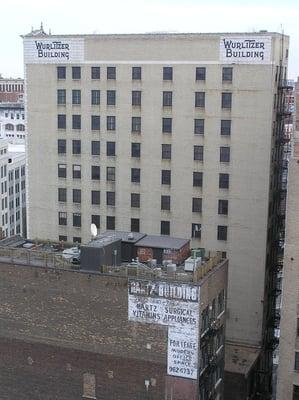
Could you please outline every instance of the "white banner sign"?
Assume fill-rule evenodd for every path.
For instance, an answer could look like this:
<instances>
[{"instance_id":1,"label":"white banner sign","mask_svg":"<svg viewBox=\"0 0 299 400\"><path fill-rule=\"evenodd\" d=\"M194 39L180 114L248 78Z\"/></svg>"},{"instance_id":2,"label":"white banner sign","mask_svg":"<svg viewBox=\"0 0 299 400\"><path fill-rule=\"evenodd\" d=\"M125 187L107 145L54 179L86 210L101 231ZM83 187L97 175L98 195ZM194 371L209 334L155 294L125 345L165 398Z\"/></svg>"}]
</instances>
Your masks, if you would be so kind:
<instances>
[{"instance_id":1,"label":"white banner sign","mask_svg":"<svg viewBox=\"0 0 299 400\"><path fill-rule=\"evenodd\" d=\"M84 39L80 38L54 38L48 37L46 38L24 38L24 60L25 64L40 63L75 63L79 63L84 61Z\"/></svg>"},{"instance_id":2,"label":"white banner sign","mask_svg":"<svg viewBox=\"0 0 299 400\"><path fill-rule=\"evenodd\" d=\"M177 327L179 328L198 329L199 321L199 304L195 303L157 298L145 297L133 295L129 295L128 306L128 317L130 321L156 324Z\"/></svg>"},{"instance_id":3,"label":"white banner sign","mask_svg":"<svg viewBox=\"0 0 299 400\"><path fill-rule=\"evenodd\" d=\"M186 378L193 379L197 379L198 363L198 331L179 330L176 328L169 327L168 332L168 342L167 365L167 373L170 375Z\"/></svg>"},{"instance_id":4,"label":"white banner sign","mask_svg":"<svg viewBox=\"0 0 299 400\"><path fill-rule=\"evenodd\" d=\"M227 64L231 63L252 64L269 64L271 61L271 36L254 36L250 37L246 36L236 37L225 36L220 38L220 61Z\"/></svg>"}]
</instances>

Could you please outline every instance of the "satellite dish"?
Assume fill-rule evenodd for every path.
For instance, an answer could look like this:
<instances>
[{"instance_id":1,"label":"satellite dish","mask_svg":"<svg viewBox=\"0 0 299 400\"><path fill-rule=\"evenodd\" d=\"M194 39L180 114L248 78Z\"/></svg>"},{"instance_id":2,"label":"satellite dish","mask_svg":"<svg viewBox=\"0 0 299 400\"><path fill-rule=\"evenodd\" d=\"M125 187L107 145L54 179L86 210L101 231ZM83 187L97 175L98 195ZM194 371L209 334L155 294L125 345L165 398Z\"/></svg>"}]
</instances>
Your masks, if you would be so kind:
<instances>
[{"instance_id":1,"label":"satellite dish","mask_svg":"<svg viewBox=\"0 0 299 400\"><path fill-rule=\"evenodd\" d=\"M98 232L97 229L96 225L93 223L92 223L90 228L92 237L94 238L96 237Z\"/></svg>"}]
</instances>

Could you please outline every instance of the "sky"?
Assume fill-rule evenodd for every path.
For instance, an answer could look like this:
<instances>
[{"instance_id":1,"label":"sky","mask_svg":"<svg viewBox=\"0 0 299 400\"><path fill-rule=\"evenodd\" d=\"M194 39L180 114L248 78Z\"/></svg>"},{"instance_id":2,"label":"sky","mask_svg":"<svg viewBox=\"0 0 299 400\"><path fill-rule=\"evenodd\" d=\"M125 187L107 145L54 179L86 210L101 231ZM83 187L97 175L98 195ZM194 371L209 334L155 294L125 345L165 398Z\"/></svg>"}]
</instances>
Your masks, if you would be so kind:
<instances>
[{"instance_id":1,"label":"sky","mask_svg":"<svg viewBox=\"0 0 299 400\"><path fill-rule=\"evenodd\" d=\"M283 32L290 37L289 79L296 79L299 74L299 0L163 0L86 0L79 2L64 0L39 1L35 0L14 0L13 3L6 1L1 4L0 45L1 52L0 63L0 73L4 77L23 77L23 55L21 35L30 32L32 27L37 30L42 22L46 32L50 31L54 34L129 33L162 32L257 32L261 30L267 30L271 32Z\"/></svg>"}]
</instances>

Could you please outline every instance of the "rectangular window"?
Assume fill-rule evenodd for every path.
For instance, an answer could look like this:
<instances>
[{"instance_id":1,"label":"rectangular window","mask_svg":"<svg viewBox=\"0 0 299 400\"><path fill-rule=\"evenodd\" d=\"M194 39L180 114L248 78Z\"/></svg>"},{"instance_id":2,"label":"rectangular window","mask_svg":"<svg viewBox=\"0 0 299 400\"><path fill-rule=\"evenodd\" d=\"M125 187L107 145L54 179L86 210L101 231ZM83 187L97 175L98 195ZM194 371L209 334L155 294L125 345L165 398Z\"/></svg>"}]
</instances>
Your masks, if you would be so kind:
<instances>
[{"instance_id":1,"label":"rectangular window","mask_svg":"<svg viewBox=\"0 0 299 400\"><path fill-rule=\"evenodd\" d=\"M98 230L99 228L100 230L100 215L92 215L91 218L91 223L95 224Z\"/></svg>"},{"instance_id":2,"label":"rectangular window","mask_svg":"<svg viewBox=\"0 0 299 400\"><path fill-rule=\"evenodd\" d=\"M161 210L170 210L171 201L171 197L168 195L162 195L161 198Z\"/></svg>"},{"instance_id":3,"label":"rectangular window","mask_svg":"<svg viewBox=\"0 0 299 400\"><path fill-rule=\"evenodd\" d=\"M67 200L67 189L65 188L58 188L58 201L61 202L66 202Z\"/></svg>"},{"instance_id":4,"label":"rectangular window","mask_svg":"<svg viewBox=\"0 0 299 400\"><path fill-rule=\"evenodd\" d=\"M106 180L109 181L115 181L115 167L107 167L106 170Z\"/></svg>"},{"instance_id":5,"label":"rectangular window","mask_svg":"<svg viewBox=\"0 0 299 400\"><path fill-rule=\"evenodd\" d=\"M58 143L57 141L58 147L58 154L66 154L66 140L64 139L58 139Z\"/></svg>"},{"instance_id":6,"label":"rectangular window","mask_svg":"<svg viewBox=\"0 0 299 400\"><path fill-rule=\"evenodd\" d=\"M222 240L226 241L227 239L227 228L229 227L225 226L219 225L217 227L217 240Z\"/></svg>"},{"instance_id":7,"label":"rectangular window","mask_svg":"<svg viewBox=\"0 0 299 400\"><path fill-rule=\"evenodd\" d=\"M136 218L131 218L131 232L139 232L140 230L140 220Z\"/></svg>"},{"instance_id":8,"label":"rectangular window","mask_svg":"<svg viewBox=\"0 0 299 400\"><path fill-rule=\"evenodd\" d=\"M162 144L162 159L166 159L170 160L171 158L171 144Z\"/></svg>"},{"instance_id":9,"label":"rectangular window","mask_svg":"<svg viewBox=\"0 0 299 400\"><path fill-rule=\"evenodd\" d=\"M110 80L115 80L116 78L116 67L107 67L107 79Z\"/></svg>"},{"instance_id":10,"label":"rectangular window","mask_svg":"<svg viewBox=\"0 0 299 400\"><path fill-rule=\"evenodd\" d=\"M65 212L59 212L58 215L58 221L59 225L67 225L67 213Z\"/></svg>"},{"instance_id":11,"label":"rectangular window","mask_svg":"<svg viewBox=\"0 0 299 400\"><path fill-rule=\"evenodd\" d=\"M106 229L109 230L115 230L115 216L107 216L106 219Z\"/></svg>"},{"instance_id":12,"label":"rectangular window","mask_svg":"<svg viewBox=\"0 0 299 400\"><path fill-rule=\"evenodd\" d=\"M160 231L161 235L170 235L170 222L168 221L161 221L161 227Z\"/></svg>"},{"instance_id":13,"label":"rectangular window","mask_svg":"<svg viewBox=\"0 0 299 400\"><path fill-rule=\"evenodd\" d=\"M173 68L171 67L163 67L163 80L172 80L173 78Z\"/></svg>"},{"instance_id":14,"label":"rectangular window","mask_svg":"<svg viewBox=\"0 0 299 400\"><path fill-rule=\"evenodd\" d=\"M57 69L57 79L61 80L62 79L66 79L66 67L64 66L58 66Z\"/></svg>"},{"instance_id":15,"label":"rectangular window","mask_svg":"<svg viewBox=\"0 0 299 400\"><path fill-rule=\"evenodd\" d=\"M96 205L100 205L100 191L96 190L92 190L91 193L91 204Z\"/></svg>"},{"instance_id":16,"label":"rectangular window","mask_svg":"<svg viewBox=\"0 0 299 400\"><path fill-rule=\"evenodd\" d=\"M171 185L171 170L162 170L161 173L161 184L167 185Z\"/></svg>"},{"instance_id":17,"label":"rectangular window","mask_svg":"<svg viewBox=\"0 0 299 400\"><path fill-rule=\"evenodd\" d=\"M81 213L73 213L73 226L76 227L81 227Z\"/></svg>"},{"instance_id":18,"label":"rectangular window","mask_svg":"<svg viewBox=\"0 0 299 400\"><path fill-rule=\"evenodd\" d=\"M165 133L171 133L172 131L172 118L162 118L162 132Z\"/></svg>"},{"instance_id":19,"label":"rectangular window","mask_svg":"<svg viewBox=\"0 0 299 400\"><path fill-rule=\"evenodd\" d=\"M100 130L100 116L96 115L91 115L91 129L94 130Z\"/></svg>"},{"instance_id":20,"label":"rectangular window","mask_svg":"<svg viewBox=\"0 0 299 400\"><path fill-rule=\"evenodd\" d=\"M131 207L134 208L140 208L140 194L138 193L131 193Z\"/></svg>"},{"instance_id":21,"label":"rectangular window","mask_svg":"<svg viewBox=\"0 0 299 400\"><path fill-rule=\"evenodd\" d=\"M91 67L91 79L100 79L100 67L96 66L97 67L93 66L95 67Z\"/></svg>"},{"instance_id":22,"label":"rectangular window","mask_svg":"<svg viewBox=\"0 0 299 400\"><path fill-rule=\"evenodd\" d=\"M57 117L57 128L60 129L66 129L66 115L64 114L58 114Z\"/></svg>"},{"instance_id":23,"label":"rectangular window","mask_svg":"<svg viewBox=\"0 0 299 400\"><path fill-rule=\"evenodd\" d=\"M217 299L218 307L217 305L218 311L218 315L222 312L224 311L225 307L225 294L224 290L221 290L221 293L220 291L217 297Z\"/></svg>"},{"instance_id":24,"label":"rectangular window","mask_svg":"<svg viewBox=\"0 0 299 400\"><path fill-rule=\"evenodd\" d=\"M81 79L81 67L72 67L72 79L76 80Z\"/></svg>"},{"instance_id":25,"label":"rectangular window","mask_svg":"<svg viewBox=\"0 0 299 400\"><path fill-rule=\"evenodd\" d=\"M132 80L141 80L141 79L142 74L141 76L142 71L141 67L132 67Z\"/></svg>"},{"instance_id":26,"label":"rectangular window","mask_svg":"<svg viewBox=\"0 0 299 400\"><path fill-rule=\"evenodd\" d=\"M228 200L218 200L218 214L223 215L227 215L228 213Z\"/></svg>"},{"instance_id":27,"label":"rectangular window","mask_svg":"<svg viewBox=\"0 0 299 400\"><path fill-rule=\"evenodd\" d=\"M81 242L81 237L73 237L73 243L75 243L80 244Z\"/></svg>"},{"instance_id":28,"label":"rectangular window","mask_svg":"<svg viewBox=\"0 0 299 400\"><path fill-rule=\"evenodd\" d=\"M226 146L221 146L220 149L220 162L230 162L230 147Z\"/></svg>"},{"instance_id":29,"label":"rectangular window","mask_svg":"<svg viewBox=\"0 0 299 400\"><path fill-rule=\"evenodd\" d=\"M81 115L72 115L72 129L75 129L80 130L81 128Z\"/></svg>"},{"instance_id":30,"label":"rectangular window","mask_svg":"<svg viewBox=\"0 0 299 400\"><path fill-rule=\"evenodd\" d=\"M116 91L114 90L107 90L107 105L109 105L114 106L116 103Z\"/></svg>"},{"instance_id":31,"label":"rectangular window","mask_svg":"<svg viewBox=\"0 0 299 400\"><path fill-rule=\"evenodd\" d=\"M194 134L199 134L203 135L204 133L204 119L194 119Z\"/></svg>"},{"instance_id":32,"label":"rectangular window","mask_svg":"<svg viewBox=\"0 0 299 400\"><path fill-rule=\"evenodd\" d=\"M73 165L72 168L72 175L73 179L81 179L81 165Z\"/></svg>"},{"instance_id":33,"label":"rectangular window","mask_svg":"<svg viewBox=\"0 0 299 400\"><path fill-rule=\"evenodd\" d=\"M192 238L201 239L201 224L197 223L192 223L192 229L191 236Z\"/></svg>"},{"instance_id":34,"label":"rectangular window","mask_svg":"<svg viewBox=\"0 0 299 400\"><path fill-rule=\"evenodd\" d=\"M222 81L225 82L232 82L233 76L233 68L231 67L223 67L222 70Z\"/></svg>"},{"instance_id":35,"label":"rectangular window","mask_svg":"<svg viewBox=\"0 0 299 400\"><path fill-rule=\"evenodd\" d=\"M141 143L131 143L131 157L136 158L140 158L141 152Z\"/></svg>"},{"instance_id":36,"label":"rectangular window","mask_svg":"<svg viewBox=\"0 0 299 400\"><path fill-rule=\"evenodd\" d=\"M94 105L100 105L100 90L91 90L91 104Z\"/></svg>"},{"instance_id":37,"label":"rectangular window","mask_svg":"<svg viewBox=\"0 0 299 400\"><path fill-rule=\"evenodd\" d=\"M195 145L194 148L194 160L197 161L203 161L204 157L204 146L199 145Z\"/></svg>"},{"instance_id":38,"label":"rectangular window","mask_svg":"<svg viewBox=\"0 0 299 400\"><path fill-rule=\"evenodd\" d=\"M113 132L116 128L116 117L114 116L107 116L107 130L112 130Z\"/></svg>"},{"instance_id":39,"label":"rectangular window","mask_svg":"<svg viewBox=\"0 0 299 400\"><path fill-rule=\"evenodd\" d=\"M193 172L193 186L196 187L202 187L203 181L203 172Z\"/></svg>"},{"instance_id":40,"label":"rectangular window","mask_svg":"<svg viewBox=\"0 0 299 400\"><path fill-rule=\"evenodd\" d=\"M81 190L79 189L73 189L73 203L81 203Z\"/></svg>"},{"instance_id":41,"label":"rectangular window","mask_svg":"<svg viewBox=\"0 0 299 400\"><path fill-rule=\"evenodd\" d=\"M229 187L229 174L225 173L220 173L219 176L219 188L224 189L228 189Z\"/></svg>"},{"instance_id":42,"label":"rectangular window","mask_svg":"<svg viewBox=\"0 0 299 400\"><path fill-rule=\"evenodd\" d=\"M299 371L299 352L295 352L295 364L294 369L297 371Z\"/></svg>"},{"instance_id":43,"label":"rectangular window","mask_svg":"<svg viewBox=\"0 0 299 400\"><path fill-rule=\"evenodd\" d=\"M163 91L163 107L172 107L172 91Z\"/></svg>"},{"instance_id":44,"label":"rectangular window","mask_svg":"<svg viewBox=\"0 0 299 400\"><path fill-rule=\"evenodd\" d=\"M132 106L141 106L141 91L137 91L136 90L132 91Z\"/></svg>"},{"instance_id":45,"label":"rectangular window","mask_svg":"<svg viewBox=\"0 0 299 400\"><path fill-rule=\"evenodd\" d=\"M200 107L204 108L205 106L205 92L195 92L195 107Z\"/></svg>"},{"instance_id":46,"label":"rectangular window","mask_svg":"<svg viewBox=\"0 0 299 400\"><path fill-rule=\"evenodd\" d=\"M192 212L194 212L201 213L202 211L202 198L192 198Z\"/></svg>"},{"instance_id":47,"label":"rectangular window","mask_svg":"<svg viewBox=\"0 0 299 400\"><path fill-rule=\"evenodd\" d=\"M60 105L65 105L66 103L66 90L64 89L58 89L57 92L57 104Z\"/></svg>"},{"instance_id":48,"label":"rectangular window","mask_svg":"<svg viewBox=\"0 0 299 400\"><path fill-rule=\"evenodd\" d=\"M91 168L91 179L94 180L100 180L100 166L96 165L97 166L92 165Z\"/></svg>"},{"instance_id":49,"label":"rectangular window","mask_svg":"<svg viewBox=\"0 0 299 400\"><path fill-rule=\"evenodd\" d=\"M67 236L63 235L59 235L59 241L62 242L67 242Z\"/></svg>"},{"instance_id":50,"label":"rectangular window","mask_svg":"<svg viewBox=\"0 0 299 400\"><path fill-rule=\"evenodd\" d=\"M205 81L206 79L206 68L204 67L196 67L196 80L199 81L197 80Z\"/></svg>"},{"instance_id":51,"label":"rectangular window","mask_svg":"<svg viewBox=\"0 0 299 400\"><path fill-rule=\"evenodd\" d=\"M232 105L232 93L229 93L226 92L222 93L221 107L224 109L231 109Z\"/></svg>"},{"instance_id":52,"label":"rectangular window","mask_svg":"<svg viewBox=\"0 0 299 400\"><path fill-rule=\"evenodd\" d=\"M299 386L297 385L293 385L293 395L292 400L299 400Z\"/></svg>"},{"instance_id":53,"label":"rectangular window","mask_svg":"<svg viewBox=\"0 0 299 400\"><path fill-rule=\"evenodd\" d=\"M231 120L221 120L221 132L220 130L221 135L226 136L230 136L231 132Z\"/></svg>"},{"instance_id":54,"label":"rectangular window","mask_svg":"<svg viewBox=\"0 0 299 400\"><path fill-rule=\"evenodd\" d=\"M94 155L100 155L100 141L92 141L91 144L91 154Z\"/></svg>"},{"instance_id":55,"label":"rectangular window","mask_svg":"<svg viewBox=\"0 0 299 400\"><path fill-rule=\"evenodd\" d=\"M111 191L107 191L106 194L106 205L109 206L115 206L115 192Z\"/></svg>"},{"instance_id":56,"label":"rectangular window","mask_svg":"<svg viewBox=\"0 0 299 400\"><path fill-rule=\"evenodd\" d=\"M138 168L131 168L131 182L136 183L140 183L140 169Z\"/></svg>"},{"instance_id":57,"label":"rectangular window","mask_svg":"<svg viewBox=\"0 0 299 400\"><path fill-rule=\"evenodd\" d=\"M67 165L65 164L58 164L58 177L61 178L66 178L67 176Z\"/></svg>"},{"instance_id":58,"label":"rectangular window","mask_svg":"<svg viewBox=\"0 0 299 400\"><path fill-rule=\"evenodd\" d=\"M136 133L140 133L141 131L141 117L132 117L132 132Z\"/></svg>"},{"instance_id":59,"label":"rectangular window","mask_svg":"<svg viewBox=\"0 0 299 400\"><path fill-rule=\"evenodd\" d=\"M114 142L110 142L110 141L106 143L106 155L109 156L115 156L116 154L116 143Z\"/></svg>"},{"instance_id":60,"label":"rectangular window","mask_svg":"<svg viewBox=\"0 0 299 400\"><path fill-rule=\"evenodd\" d=\"M72 154L76 155L81 154L81 140L72 140Z\"/></svg>"},{"instance_id":61,"label":"rectangular window","mask_svg":"<svg viewBox=\"0 0 299 400\"><path fill-rule=\"evenodd\" d=\"M72 90L72 104L75 105L80 105L81 103L81 90L75 89L77 90Z\"/></svg>"}]
</instances>

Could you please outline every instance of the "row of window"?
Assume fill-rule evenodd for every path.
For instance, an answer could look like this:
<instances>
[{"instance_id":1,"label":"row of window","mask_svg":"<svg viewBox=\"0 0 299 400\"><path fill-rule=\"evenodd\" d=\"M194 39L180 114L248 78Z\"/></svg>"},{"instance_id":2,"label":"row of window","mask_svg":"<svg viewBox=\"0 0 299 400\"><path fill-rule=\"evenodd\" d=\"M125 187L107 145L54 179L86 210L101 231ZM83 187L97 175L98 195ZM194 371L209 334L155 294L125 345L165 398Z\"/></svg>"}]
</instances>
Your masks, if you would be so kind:
<instances>
[{"instance_id":1,"label":"row of window","mask_svg":"<svg viewBox=\"0 0 299 400\"><path fill-rule=\"evenodd\" d=\"M230 109L232 105L232 92L223 92L222 94L221 107L225 109ZM139 90L133 90L131 93L131 105L141 107L142 92ZM172 91L163 91L162 99L162 103L163 107L172 107L173 101ZM205 92L195 92L194 106L204 108L205 106ZM109 106L116 106L116 90L106 90L106 104ZM57 89L57 105L66 105L67 99L66 89ZM92 105L101 105L101 90L91 90L91 96L90 100ZM81 89L73 89L72 92L72 105L81 105Z\"/></svg>"},{"instance_id":2,"label":"row of window","mask_svg":"<svg viewBox=\"0 0 299 400\"><path fill-rule=\"evenodd\" d=\"M229 189L229 174L225 173L219 173L219 188L224 189ZM171 185L171 170L161 170L161 185ZM197 172L193 171L193 187L202 187L203 183L203 172ZM81 179L82 176L81 171L81 164L72 164L72 179ZM141 171L139 168L131 168L131 181L135 183L140 183ZM58 166L58 178L67 178L67 164L61 163ZM115 181L115 167L106 167L106 181ZM91 166L91 175L93 180L100 180L100 166Z\"/></svg>"},{"instance_id":3,"label":"row of window","mask_svg":"<svg viewBox=\"0 0 299 400\"><path fill-rule=\"evenodd\" d=\"M24 121L25 117L24 114L21 114L17 113L16 115L16 119L20 119L20 115L21 117ZM15 116L12 112L10 115L10 119L14 119ZM9 114L7 111L5 114L5 118L9 118Z\"/></svg>"},{"instance_id":4,"label":"row of window","mask_svg":"<svg viewBox=\"0 0 299 400\"><path fill-rule=\"evenodd\" d=\"M219 151L219 161L227 163L230 162L230 146L220 146ZM172 156L172 144L161 144L161 156L162 160L171 160ZM193 156L194 160L199 161L203 161L204 150L204 146L200 145L193 145ZM131 143L131 156L136 158L140 158L141 152L141 143ZM106 152L107 156L116 156L116 142L110 142L106 142ZM81 140L77 140L73 139L72 142L72 154L77 155L81 154ZM66 139L58 139L58 154L66 154L67 150L67 143ZM91 155L100 155L100 141L91 141Z\"/></svg>"},{"instance_id":5,"label":"row of window","mask_svg":"<svg viewBox=\"0 0 299 400\"><path fill-rule=\"evenodd\" d=\"M223 225L217 225L217 240L227 241L228 227ZM160 235L170 235L170 221L160 221ZM201 224L192 224L191 231L191 237L199 239L201 238ZM68 213L63 211L58 213L58 224L62 226L68 226ZM75 212L77 213L72 213L72 227L81 227L81 213ZM115 216L106 216L106 230L115 230ZM130 229L133 232L140 232L140 219L136 218L131 218L131 224ZM100 215L92 215L91 222L95 224L99 230L100 227Z\"/></svg>"},{"instance_id":6,"label":"row of window","mask_svg":"<svg viewBox=\"0 0 299 400\"><path fill-rule=\"evenodd\" d=\"M228 200L220 199L222 200L218 200L218 215L228 215ZM161 210L171 210L171 195L161 195ZM197 213L202 213L202 198L192 198L192 212ZM116 195L114 191L106 191L106 206L115 206L116 199ZM140 208L140 193L131 193L131 208ZM58 188L58 202L67 202L67 188ZM73 203L81 203L81 189L72 189L72 199ZM91 190L91 204L100 204L100 191Z\"/></svg>"},{"instance_id":7,"label":"row of window","mask_svg":"<svg viewBox=\"0 0 299 400\"><path fill-rule=\"evenodd\" d=\"M220 122L220 134L228 137L231 133L231 119L221 119ZM194 134L204 135L205 129L205 120L196 118L194 121ZM173 118L166 117L168 118L162 118L162 133L172 133L173 125ZM131 131L134 133L141 133L141 117L132 117L131 122ZM66 130L67 126L67 118L66 114L57 114L57 128ZM106 116L106 129L110 131L116 131L116 116ZM81 130L82 125L81 122L81 114L72 114L72 129ZM91 130L100 130L101 123L100 122L100 116L96 115L91 115Z\"/></svg>"},{"instance_id":8,"label":"row of window","mask_svg":"<svg viewBox=\"0 0 299 400\"><path fill-rule=\"evenodd\" d=\"M13 131L15 130L15 126L13 124L7 123L9 124L5 124L5 130L9 131ZM25 126L23 124L20 124L16 125L16 131L25 131Z\"/></svg>"},{"instance_id":9,"label":"row of window","mask_svg":"<svg viewBox=\"0 0 299 400\"><path fill-rule=\"evenodd\" d=\"M232 82L233 78L233 67L222 67L222 82ZM195 72L195 81L206 81L206 67L196 67ZM162 72L162 76L163 80L172 81L173 79L173 67L163 67ZM139 66L133 66L131 72L132 80L142 80L142 68ZM91 75L91 79L95 80L99 80L101 77L101 67L97 66L92 66L90 71ZM116 67L112 66L106 66L106 78L109 80L116 80ZM77 80L81 79L81 66L72 66L71 73L72 79ZM67 70L65 66L57 66L57 80L66 79L66 74Z\"/></svg>"}]
</instances>

